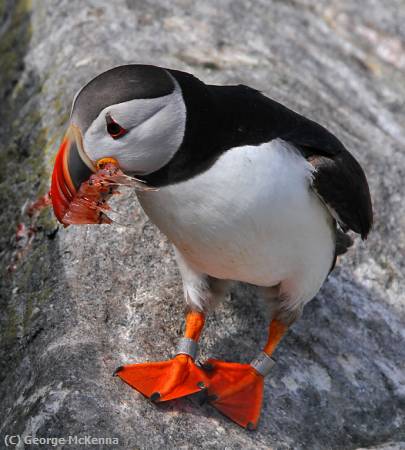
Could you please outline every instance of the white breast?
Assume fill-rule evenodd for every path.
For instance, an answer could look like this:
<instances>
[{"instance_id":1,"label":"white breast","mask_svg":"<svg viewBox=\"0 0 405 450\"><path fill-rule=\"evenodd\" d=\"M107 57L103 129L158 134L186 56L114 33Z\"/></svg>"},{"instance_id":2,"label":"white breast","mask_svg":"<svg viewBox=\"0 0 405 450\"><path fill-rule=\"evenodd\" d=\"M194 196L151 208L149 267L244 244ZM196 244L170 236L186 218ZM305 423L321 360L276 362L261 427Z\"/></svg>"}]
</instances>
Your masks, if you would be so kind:
<instances>
[{"instance_id":1,"label":"white breast","mask_svg":"<svg viewBox=\"0 0 405 450\"><path fill-rule=\"evenodd\" d=\"M184 257L196 270L218 278L238 280L262 286L270 286L283 282L286 291L298 301L307 301L315 295L329 272L334 252L334 235L331 216L310 186L313 168L292 145L280 140L276 140L259 146L248 146L232 149L223 154L209 170L187 181L166 187L154 192L144 192L137 194L142 206L151 219L174 244Z\"/></svg>"}]
</instances>

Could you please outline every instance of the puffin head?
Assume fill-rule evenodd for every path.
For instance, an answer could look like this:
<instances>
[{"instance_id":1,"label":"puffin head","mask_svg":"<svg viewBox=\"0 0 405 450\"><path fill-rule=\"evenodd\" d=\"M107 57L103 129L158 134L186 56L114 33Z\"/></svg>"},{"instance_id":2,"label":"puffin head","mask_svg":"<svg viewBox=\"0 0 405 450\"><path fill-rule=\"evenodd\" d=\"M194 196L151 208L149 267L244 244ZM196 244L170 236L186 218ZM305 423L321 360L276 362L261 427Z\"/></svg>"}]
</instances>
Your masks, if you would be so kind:
<instances>
[{"instance_id":1,"label":"puffin head","mask_svg":"<svg viewBox=\"0 0 405 450\"><path fill-rule=\"evenodd\" d=\"M147 175L158 170L167 164L180 147L184 136L186 124L186 109L180 86L171 74L163 68L147 65L127 65L117 67L100 74L79 90L73 101L68 129L57 154L52 176L51 193L53 208L57 219L61 221L80 185L96 172L100 161L113 160L124 173L132 175Z\"/></svg>"}]
</instances>

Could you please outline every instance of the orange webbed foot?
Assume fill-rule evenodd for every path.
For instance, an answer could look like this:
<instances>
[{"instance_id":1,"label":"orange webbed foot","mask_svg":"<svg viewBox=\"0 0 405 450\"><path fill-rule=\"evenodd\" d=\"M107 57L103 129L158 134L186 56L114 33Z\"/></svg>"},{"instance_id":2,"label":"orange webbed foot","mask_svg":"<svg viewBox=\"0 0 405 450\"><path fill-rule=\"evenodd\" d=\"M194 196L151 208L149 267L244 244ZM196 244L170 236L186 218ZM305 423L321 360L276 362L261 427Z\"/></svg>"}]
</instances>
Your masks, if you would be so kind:
<instances>
[{"instance_id":1,"label":"orange webbed foot","mask_svg":"<svg viewBox=\"0 0 405 450\"><path fill-rule=\"evenodd\" d=\"M260 416L263 398L264 378L249 364L244 364L228 362L210 359L204 365L207 371L207 375L209 379L208 392L208 398L211 404L223 414L241 426L252 430L256 429Z\"/></svg>"},{"instance_id":2,"label":"orange webbed foot","mask_svg":"<svg viewBox=\"0 0 405 450\"><path fill-rule=\"evenodd\" d=\"M191 357L183 354L180 354L168 361L134 364L123 366L117 369L115 374L128 384L153 401L158 402L171 400L193 394L206 388L208 380L206 375L202 369L196 365Z\"/></svg>"}]
</instances>

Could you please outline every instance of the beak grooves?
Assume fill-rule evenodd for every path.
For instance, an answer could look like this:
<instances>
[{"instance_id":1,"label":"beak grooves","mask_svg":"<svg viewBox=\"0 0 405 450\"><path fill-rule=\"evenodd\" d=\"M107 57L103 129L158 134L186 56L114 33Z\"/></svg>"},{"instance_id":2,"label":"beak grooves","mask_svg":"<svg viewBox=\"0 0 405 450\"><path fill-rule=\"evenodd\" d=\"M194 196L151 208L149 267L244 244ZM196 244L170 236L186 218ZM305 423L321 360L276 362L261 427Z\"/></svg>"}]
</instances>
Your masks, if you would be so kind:
<instances>
[{"instance_id":1,"label":"beak grooves","mask_svg":"<svg viewBox=\"0 0 405 450\"><path fill-rule=\"evenodd\" d=\"M69 139L65 136L56 157L52 176L51 189L51 196L54 212L59 222L63 223L63 218L69 208L69 206L76 192L69 174L67 166L67 157L70 144Z\"/></svg>"}]
</instances>

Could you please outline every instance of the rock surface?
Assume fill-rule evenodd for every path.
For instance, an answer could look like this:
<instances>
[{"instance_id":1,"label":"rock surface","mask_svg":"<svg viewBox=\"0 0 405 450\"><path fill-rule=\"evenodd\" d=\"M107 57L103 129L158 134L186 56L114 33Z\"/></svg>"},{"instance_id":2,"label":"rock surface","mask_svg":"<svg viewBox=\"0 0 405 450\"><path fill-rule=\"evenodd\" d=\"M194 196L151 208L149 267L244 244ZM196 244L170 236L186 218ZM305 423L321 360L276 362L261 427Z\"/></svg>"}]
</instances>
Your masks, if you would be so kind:
<instances>
[{"instance_id":1,"label":"rock surface","mask_svg":"<svg viewBox=\"0 0 405 450\"><path fill-rule=\"evenodd\" d=\"M114 449L337 449L402 449L405 445L405 275L405 1L305 0L275 1L153 0L46 1L2 0L0 4L0 196L1 200L0 247L2 267L0 321L0 448L5 435L48 437L86 436L118 438L120 444L103 447ZM64 129L74 92L94 75L115 65L136 62L150 63L190 71L208 83L248 84L327 126L341 138L362 164L369 178L375 210L375 228L366 244L357 240L353 251L343 257L315 300L307 306L303 318L294 325L275 355L278 363L266 383L264 409L258 432L245 432L208 406L186 398L156 407L110 374L121 364L169 357L181 332L184 310L181 285L170 245L147 219L131 193L118 201L120 211L127 209L133 217L133 226L72 227L53 233L56 223L48 210L40 215L32 245L18 260L14 232L19 221L28 219L20 214L24 203L47 191L52 161ZM248 363L266 339L265 309L251 287L238 286L210 318L201 344L201 355ZM39 448L22 442L16 448ZM59 448L84 448L77 444Z\"/></svg>"}]
</instances>

